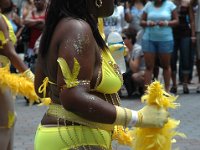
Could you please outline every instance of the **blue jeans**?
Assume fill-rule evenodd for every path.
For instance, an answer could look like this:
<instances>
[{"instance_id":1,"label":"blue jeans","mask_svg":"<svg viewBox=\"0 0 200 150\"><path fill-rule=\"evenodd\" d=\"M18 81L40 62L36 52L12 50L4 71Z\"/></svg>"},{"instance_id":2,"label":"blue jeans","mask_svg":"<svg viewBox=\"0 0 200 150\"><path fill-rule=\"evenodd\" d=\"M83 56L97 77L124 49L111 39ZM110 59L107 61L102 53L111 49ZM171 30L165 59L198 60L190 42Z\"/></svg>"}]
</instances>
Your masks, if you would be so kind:
<instances>
[{"instance_id":1,"label":"blue jeans","mask_svg":"<svg viewBox=\"0 0 200 150\"><path fill-rule=\"evenodd\" d=\"M180 51L179 62L179 77L181 81L182 79L183 74L189 74L190 77L188 78L192 78L193 65L194 61L194 49L192 48L191 39L190 37L181 37L183 38L174 39L174 49L171 58L171 66L172 72L176 73L177 72L177 68L176 64L178 59L178 51Z\"/></svg>"},{"instance_id":2,"label":"blue jeans","mask_svg":"<svg viewBox=\"0 0 200 150\"><path fill-rule=\"evenodd\" d=\"M157 53L171 53L173 50L174 42L173 40L167 41L156 41L146 40L142 40L142 49L144 52Z\"/></svg>"}]
</instances>

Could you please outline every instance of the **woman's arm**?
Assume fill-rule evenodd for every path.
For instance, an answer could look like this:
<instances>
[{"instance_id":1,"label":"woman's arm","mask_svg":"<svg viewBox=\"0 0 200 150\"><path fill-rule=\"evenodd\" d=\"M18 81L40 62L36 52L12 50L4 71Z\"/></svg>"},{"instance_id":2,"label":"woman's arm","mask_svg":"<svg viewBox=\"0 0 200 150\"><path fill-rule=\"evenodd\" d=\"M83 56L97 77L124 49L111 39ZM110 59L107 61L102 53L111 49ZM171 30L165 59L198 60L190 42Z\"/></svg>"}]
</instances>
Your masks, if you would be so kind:
<instances>
[{"instance_id":1,"label":"woman's arm","mask_svg":"<svg viewBox=\"0 0 200 150\"><path fill-rule=\"evenodd\" d=\"M176 9L172 11L172 20L168 22L168 26L172 27L177 26L179 22L177 10Z\"/></svg>"},{"instance_id":2,"label":"woman's arm","mask_svg":"<svg viewBox=\"0 0 200 150\"><path fill-rule=\"evenodd\" d=\"M141 17L141 20L140 25L143 27L151 26L149 27L154 26L157 24L155 22L151 21L147 21L147 13L145 12L144 11Z\"/></svg>"},{"instance_id":3,"label":"woman's arm","mask_svg":"<svg viewBox=\"0 0 200 150\"><path fill-rule=\"evenodd\" d=\"M41 93L38 91L39 87L43 84L43 81L47 75L46 76L44 72L44 68L43 64L45 64L44 62L44 58L43 60L39 54L36 62L35 73L36 77L35 75L34 85L35 91L40 98L44 98L43 93ZM48 97L48 87L46 87L46 95L47 93L46 97Z\"/></svg>"},{"instance_id":4,"label":"woman's arm","mask_svg":"<svg viewBox=\"0 0 200 150\"><path fill-rule=\"evenodd\" d=\"M133 126L133 125L143 127L161 127L167 122L167 118L168 114L165 110L152 107L145 107L139 111L135 111L121 107L115 106L92 94L90 87L90 83L93 77L94 71L98 65L96 63L97 60L96 53L99 49L94 38L90 27L85 21L77 20L71 20L66 21L66 20L62 22L57 26L52 39L57 41L56 44L58 48L55 52L55 55L58 55L58 63L59 62L57 70L57 84L60 89L59 98L61 103L65 109L81 117L90 121L96 122L105 123L116 125ZM56 66L55 64L56 62L48 62L53 64L49 64L49 66Z\"/></svg>"},{"instance_id":5,"label":"woman's arm","mask_svg":"<svg viewBox=\"0 0 200 150\"><path fill-rule=\"evenodd\" d=\"M15 68L19 70L20 73L21 71L21 73L27 70L28 68L25 64L20 58L17 54L15 50L14 46L11 41L9 37L9 32L6 24L5 23L5 22L1 16L0 18L0 31L2 31L5 37L5 39L8 39L8 41L3 47L3 49L0 49L0 54L2 54L9 58L11 62L14 66Z\"/></svg>"},{"instance_id":6,"label":"woman's arm","mask_svg":"<svg viewBox=\"0 0 200 150\"><path fill-rule=\"evenodd\" d=\"M134 59L131 59L129 63L130 69L131 69L133 73L137 73L139 71L139 67L141 62L141 56Z\"/></svg>"},{"instance_id":7,"label":"woman's arm","mask_svg":"<svg viewBox=\"0 0 200 150\"><path fill-rule=\"evenodd\" d=\"M83 81L87 81L87 84L83 85L80 84L71 88L64 87L66 85L63 74L58 64L57 83L59 87L63 87L60 93L60 100L64 108L86 119L97 122L106 123L114 123L116 116L116 110L113 105L90 93L90 84L89 84L92 79L94 71L96 64L95 65L96 60L95 53L96 55L97 46L95 41L91 30L88 24L83 21L71 20L72 21L65 22L57 28L58 30L55 36L57 36L56 39L58 39L59 46L58 55L59 57L64 59L69 66L71 73L74 66L74 58L77 59L80 66L80 70L78 72L78 76L77 78L79 82Z\"/></svg>"},{"instance_id":8,"label":"woman's arm","mask_svg":"<svg viewBox=\"0 0 200 150\"><path fill-rule=\"evenodd\" d=\"M42 19L32 19L32 15L33 11L30 11L28 15L24 20L24 22L23 22L25 26L29 27L33 27L33 26L39 29L42 29L44 26L44 20Z\"/></svg>"},{"instance_id":9,"label":"woman's arm","mask_svg":"<svg viewBox=\"0 0 200 150\"><path fill-rule=\"evenodd\" d=\"M124 12L125 16L124 16L126 21L129 23L131 23L132 19L133 19L133 15L131 13L130 7L131 7L129 3L130 2L125 2L125 7Z\"/></svg>"}]
</instances>

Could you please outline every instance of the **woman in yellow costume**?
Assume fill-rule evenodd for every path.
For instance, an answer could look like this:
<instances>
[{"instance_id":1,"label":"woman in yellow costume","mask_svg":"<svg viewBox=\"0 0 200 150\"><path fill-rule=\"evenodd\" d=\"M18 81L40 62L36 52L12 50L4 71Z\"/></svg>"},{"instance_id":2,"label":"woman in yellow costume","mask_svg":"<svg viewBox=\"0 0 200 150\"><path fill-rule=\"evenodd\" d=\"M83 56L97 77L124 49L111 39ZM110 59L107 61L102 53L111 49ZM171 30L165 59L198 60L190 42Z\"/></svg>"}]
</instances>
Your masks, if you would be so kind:
<instances>
[{"instance_id":1,"label":"woman in yellow costume","mask_svg":"<svg viewBox=\"0 0 200 150\"><path fill-rule=\"evenodd\" d=\"M33 80L34 76L23 62L18 56L15 51L14 46L16 39L10 23L9 22L6 17L1 14L0 15L0 140L1 150L12 150L13 148L13 143L14 125L16 120L15 118L14 103L14 99L13 94L20 93L25 93L23 94L27 96L30 91L25 91L21 91L24 90L18 87L27 86L28 84L29 90L34 88L32 87L31 83ZM10 62L15 66L24 77L18 77L20 76L10 74L9 69ZM11 6L10 5L10 0L0 0L0 8L7 7ZM29 94L31 95L37 100L37 96L33 93ZM22 85L22 80L26 82L26 78L31 81L28 81ZM20 79L20 81L18 80L16 79Z\"/></svg>"},{"instance_id":2,"label":"woman in yellow costume","mask_svg":"<svg viewBox=\"0 0 200 150\"><path fill-rule=\"evenodd\" d=\"M45 23L45 28L41 40L37 65L36 66L35 87L38 91L38 96L50 97L52 101L47 111L41 121L41 123L38 127L35 138L35 150L65 150L74 149L97 150L112 149L111 144L111 136L115 125L146 127L161 127L168 121L168 112L161 108L157 108L153 106L146 106L138 111L128 109L120 106L120 99L117 93L123 83L121 74L118 67L112 57L104 41L100 35L97 24L98 17L106 17L112 14L114 7L114 0L50 0Z\"/></svg>"}]
</instances>

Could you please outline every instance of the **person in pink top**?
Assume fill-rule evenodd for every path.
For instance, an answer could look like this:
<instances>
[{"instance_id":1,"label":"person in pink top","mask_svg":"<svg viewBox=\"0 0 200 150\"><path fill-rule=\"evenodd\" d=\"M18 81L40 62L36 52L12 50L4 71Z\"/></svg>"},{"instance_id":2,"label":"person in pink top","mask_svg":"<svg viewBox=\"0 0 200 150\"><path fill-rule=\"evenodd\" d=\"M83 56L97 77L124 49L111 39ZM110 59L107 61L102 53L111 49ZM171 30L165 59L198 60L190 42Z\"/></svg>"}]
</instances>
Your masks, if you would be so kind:
<instances>
[{"instance_id":1,"label":"person in pink top","mask_svg":"<svg viewBox=\"0 0 200 150\"><path fill-rule=\"evenodd\" d=\"M44 23L46 7L46 0L34 0L35 9L32 10L28 15L24 21L24 25L29 28L29 35L28 48L26 52L25 53L25 61L27 61L30 68L31 67L33 69L31 66L31 63L34 63L35 54L34 50L34 46L37 39L38 39L42 32L42 30L44 27Z\"/></svg>"}]
</instances>

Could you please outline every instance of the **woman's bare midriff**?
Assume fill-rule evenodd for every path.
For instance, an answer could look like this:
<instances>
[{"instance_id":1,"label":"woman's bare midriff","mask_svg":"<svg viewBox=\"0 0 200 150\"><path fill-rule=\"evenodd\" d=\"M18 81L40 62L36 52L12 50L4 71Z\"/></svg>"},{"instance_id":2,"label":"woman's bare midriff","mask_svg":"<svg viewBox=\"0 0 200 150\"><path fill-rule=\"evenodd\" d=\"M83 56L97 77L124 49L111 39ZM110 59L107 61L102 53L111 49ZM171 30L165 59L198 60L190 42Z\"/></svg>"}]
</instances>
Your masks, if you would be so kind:
<instances>
[{"instance_id":1,"label":"woman's bare midriff","mask_svg":"<svg viewBox=\"0 0 200 150\"><path fill-rule=\"evenodd\" d=\"M45 114L42 119L41 122L42 125L53 126L57 126L58 124L58 118L57 118L53 116L51 116L45 113ZM105 99L105 94L104 94L97 92L92 92L90 93L104 100L105 101L112 101L110 96L107 96ZM78 125L78 124L70 122L71 121L62 120L64 119L59 119L59 125ZM53 103L58 104L60 104L59 98L56 99L54 96ZM115 97L113 96L112 98L114 99Z\"/></svg>"}]
</instances>

